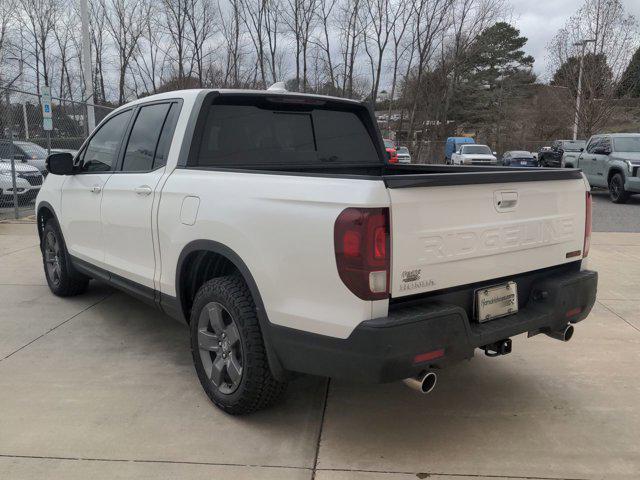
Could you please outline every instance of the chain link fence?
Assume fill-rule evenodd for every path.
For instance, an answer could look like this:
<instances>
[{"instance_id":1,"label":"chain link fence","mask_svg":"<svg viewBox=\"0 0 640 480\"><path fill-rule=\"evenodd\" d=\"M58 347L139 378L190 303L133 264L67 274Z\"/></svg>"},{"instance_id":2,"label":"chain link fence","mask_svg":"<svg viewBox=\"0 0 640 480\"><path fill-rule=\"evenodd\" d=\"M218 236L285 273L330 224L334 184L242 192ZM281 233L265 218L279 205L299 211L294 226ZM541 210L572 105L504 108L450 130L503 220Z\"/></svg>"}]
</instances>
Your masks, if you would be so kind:
<instances>
[{"instance_id":1,"label":"chain link fence","mask_svg":"<svg viewBox=\"0 0 640 480\"><path fill-rule=\"evenodd\" d=\"M68 152L75 153L88 135L87 104L53 97L51 105L52 121L52 130L44 130L42 108L40 95L15 89L0 87L0 220L24 218L33 215L36 197L47 174L46 167L46 157L51 152ZM96 124L100 122L113 108L94 105Z\"/></svg>"}]
</instances>

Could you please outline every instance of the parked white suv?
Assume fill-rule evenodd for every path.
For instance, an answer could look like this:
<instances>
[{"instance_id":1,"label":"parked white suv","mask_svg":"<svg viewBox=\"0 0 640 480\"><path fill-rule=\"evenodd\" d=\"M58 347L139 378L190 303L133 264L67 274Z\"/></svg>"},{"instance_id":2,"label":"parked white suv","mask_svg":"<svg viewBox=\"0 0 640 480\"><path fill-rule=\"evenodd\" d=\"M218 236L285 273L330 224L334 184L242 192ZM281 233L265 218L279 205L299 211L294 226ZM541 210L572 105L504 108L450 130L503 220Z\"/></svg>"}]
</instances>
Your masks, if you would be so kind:
<instances>
[{"instance_id":1,"label":"parked white suv","mask_svg":"<svg viewBox=\"0 0 640 480\"><path fill-rule=\"evenodd\" d=\"M453 165L497 165L497 158L495 154L487 145L473 144L461 144L459 150L452 154L451 160Z\"/></svg>"},{"instance_id":2,"label":"parked white suv","mask_svg":"<svg viewBox=\"0 0 640 480\"><path fill-rule=\"evenodd\" d=\"M19 161L14 161L15 174L16 196L19 203L22 204L34 201L43 182L43 176L37 168ZM13 182L11 164L10 160L0 160L0 202L4 205L11 204L14 199Z\"/></svg>"},{"instance_id":3,"label":"parked white suv","mask_svg":"<svg viewBox=\"0 0 640 480\"><path fill-rule=\"evenodd\" d=\"M492 355L509 353L511 336L528 332L569 340L574 323L586 318L595 300L597 274L581 267L590 243L590 194L581 172L569 169L539 171L474 167L389 165L375 120L363 103L338 98L267 91L189 90L151 96L118 108L99 125L74 158L66 152L48 157L49 174L37 202L38 227L47 281L54 294L65 296L83 293L90 278L105 281L140 298L189 325L195 369L206 393L219 408L234 414L248 413L275 402L293 372L385 383L402 379L425 393L434 386L437 369L473 356L477 347Z\"/></svg>"}]
</instances>

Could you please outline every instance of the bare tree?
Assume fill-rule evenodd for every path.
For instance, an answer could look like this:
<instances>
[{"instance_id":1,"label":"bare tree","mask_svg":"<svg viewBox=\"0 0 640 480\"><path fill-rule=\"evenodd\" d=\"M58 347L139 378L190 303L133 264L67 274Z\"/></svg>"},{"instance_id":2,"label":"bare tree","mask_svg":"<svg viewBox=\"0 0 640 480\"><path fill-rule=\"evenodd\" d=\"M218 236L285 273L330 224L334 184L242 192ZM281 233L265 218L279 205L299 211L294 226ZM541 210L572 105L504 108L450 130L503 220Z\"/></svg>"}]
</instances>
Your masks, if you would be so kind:
<instances>
[{"instance_id":1,"label":"bare tree","mask_svg":"<svg viewBox=\"0 0 640 480\"><path fill-rule=\"evenodd\" d=\"M302 91L306 91L308 82L308 52L314 30L316 26L317 19L316 8L319 0L287 0L288 9L284 19L289 31L294 39L296 52L295 58L296 62L296 85Z\"/></svg>"},{"instance_id":2,"label":"bare tree","mask_svg":"<svg viewBox=\"0 0 640 480\"><path fill-rule=\"evenodd\" d=\"M51 36L55 25L55 21L59 12L56 0L20 0L22 11L27 20L26 24L29 35L32 41L31 45L32 49L31 53L34 59L36 82L36 87L39 92L41 77L44 85L49 86L50 82L50 74L49 69L50 53L49 49Z\"/></svg>"},{"instance_id":3,"label":"bare tree","mask_svg":"<svg viewBox=\"0 0 640 480\"><path fill-rule=\"evenodd\" d=\"M341 47L340 51L342 63L341 84L341 94L347 97L353 97L354 93L354 88L355 64L358 52L363 40L364 27L362 10L363 6L363 0L344 0L339 10L337 21Z\"/></svg>"},{"instance_id":4,"label":"bare tree","mask_svg":"<svg viewBox=\"0 0 640 480\"><path fill-rule=\"evenodd\" d=\"M267 38L269 53L269 68L273 82L278 82L281 71L278 54L278 35L280 31L282 21L281 18L282 14L281 7L279 0L271 0L266 2L266 9L264 17L264 25Z\"/></svg>"},{"instance_id":5,"label":"bare tree","mask_svg":"<svg viewBox=\"0 0 640 480\"><path fill-rule=\"evenodd\" d=\"M223 86L231 86L237 88L240 86L241 50L240 38L242 34L239 0L229 0L229 9L225 12L218 3L219 15L221 19L220 24L220 30L224 45L225 55L222 80Z\"/></svg>"},{"instance_id":6,"label":"bare tree","mask_svg":"<svg viewBox=\"0 0 640 480\"><path fill-rule=\"evenodd\" d=\"M118 103L123 104L126 99L125 87L126 75L130 65L131 58L138 48L139 42L145 30L146 19L149 15L149 4L144 1L136 0L101 0L105 11L104 22L115 44L118 56Z\"/></svg>"},{"instance_id":7,"label":"bare tree","mask_svg":"<svg viewBox=\"0 0 640 480\"><path fill-rule=\"evenodd\" d=\"M15 13L15 0L3 0L0 4L0 65L2 65L5 51L6 51L8 42L10 25Z\"/></svg>"},{"instance_id":8,"label":"bare tree","mask_svg":"<svg viewBox=\"0 0 640 480\"><path fill-rule=\"evenodd\" d=\"M415 39L416 43L417 61L415 78L418 86L422 84L423 76L436 49L438 40L442 38L442 32L448 28L450 18L448 13L454 0L416 0L412 6L412 14L416 31ZM418 88L414 97L411 107L409 119L408 136L412 138L415 125L416 115L418 104L423 96L422 90Z\"/></svg>"},{"instance_id":9,"label":"bare tree","mask_svg":"<svg viewBox=\"0 0 640 480\"><path fill-rule=\"evenodd\" d=\"M171 45L174 52L170 57L173 65L177 70L176 74L179 85L185 78L185 65L188 54L188 46L186 38L188 29L188 17L187 10L188 0L162 0L164 9L164 25L169 35ZM191 68L190 66L187 77L191 75Z\"/></svg>"},{"instance_id":10,"label":"bare tree","mask_svg":"<svg viewBox=\"0 0 640 480\"><path fill-rule=\"evenodd\" d=\"M205 44L215 32L215 20L213 7L209 0L187 0L186 11L188 30L188 34L187 38L191 45L191 50L192 54L199 86L203 87L204 70Z\"/></svg>"},{"instance_id":11,"label":"bare tree","mask_svg":"<svg viewBox=\"0 0 640 480\"><path fill-rule=\"evenodd\" d=\"M268 0L239 0L239 13L246 27L252 43L253 43L257 59L256 75L259 74L262 86L266 86L265 51L265 19L268 9Z\"/></svg>"},{"instance_id":12,"label":"bare tree","mask_svg":"<svg viewBox=\"0 0 640 480\"><path fill-rule=\"evenodd\" d=\"M321 30L321 37L313 39L312 41L321 51L326 72L332 90L336 87L336 78L335 67L332 58L332 47L330 29L331 28L330 21L338 0L317 0L316 7L317 22L320 26ZM316 65L319 66L320 58L319 54L316 60ZM320 77L316 77L316 84L321 81Z\"/></svg>"},{"instance_id":13,"label":"bare tree","mask_svg":"<svg viewBox=\"0 0 640 480\"><path fill-rule=\"evenodd\" d=\"M93 71L94 83L96 94L96 101L105 103L107 99L107 94L105 86L105 66L104 62L106 45L104 31L102 27L103 17L105 15L104 6L97 2L89 2L90 31L91 41L93 48L93 53L95 60ZM77 47L78 51L80 51L80 47Z\"/></svg>"},{"instance_id":14,"label":"bare tree","mask_svg":"<svg viewBox=\"0 0 640 480\"><path fill-rule=\"evenodd\" d=\"M416 45L413 41L405 42L407 28L410 24L409 18L412 10L408 0L398 0L397 20L391 32L392 36L393 55L392 58L392 80L391 89L389 97L389 105L387 117L387 125L390 125L392 106L395 98L398 79L398 72L401 63L410 49L411 45ZM409 69L411 64L412 55L408 61Z\"/></svg>"},{"instance_id":15,"label":"bare tree","mask_svg":"<svg viewBox=\"0 0 640 480\"><path fill-rule=\"evenodd\" d=\"M367 26L364 31L365 47L370 62L372 86L370 98L373 105L376 105L382 72L384 55L392 33L396 31L396 26L406 9L404 0L393 2L390 0L370 0L366 8L367 18Z\"/></svg>"},{"instance_id":16,"label":"bare tree","mask_svg":"<svg viewBox=\"0 0 640 480\"><path fill-rule=\"evenodd\" d=\"M559 91L559 97L572 109L576 108L575 100L582 48L580 42L588 38L594 41L585 49L584 66L582 80L582 100L580 110L577 112L579 131L584 138L601 129L610 118L614 107L614 100L617 84L636 46L638 31L637 21L633 16L626 13L620 0L586 0L584 4L557 34L549 45L548 50L551 68L555 70L552 83L556 85L568 88L571 96Z\"/></svg>"}]
</instances>

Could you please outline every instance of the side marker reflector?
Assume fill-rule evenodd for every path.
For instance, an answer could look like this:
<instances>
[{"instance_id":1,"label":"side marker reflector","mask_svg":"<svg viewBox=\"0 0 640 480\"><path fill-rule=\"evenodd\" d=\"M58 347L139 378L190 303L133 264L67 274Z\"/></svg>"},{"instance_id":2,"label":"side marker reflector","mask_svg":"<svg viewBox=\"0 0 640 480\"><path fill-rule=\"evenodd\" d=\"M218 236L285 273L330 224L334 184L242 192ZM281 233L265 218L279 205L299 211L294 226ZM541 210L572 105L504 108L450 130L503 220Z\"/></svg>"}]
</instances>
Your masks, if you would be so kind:
<instances>
[{"instance_id":1,"label":"side marker reflector","mask_svg":"<svg viewBox=\"0 0 640 480\"><path fill-rule=\"evenodd\" d=\"M414 358L413 363L415 364L433 360L440 358L444 356L445 350L443 349L440 349L432 351L416 355Z\"/></svg>"},{"instance_id":2,"label":"side marker reflector","mask_svg":"<svg viewBox=\"0 0 640 480\"><path fill-rule=\"evenodd\" d=\"M576 307L566 312L565 316L568 318L571 317L575 316L581 313L582 309L581 307Z\"/></svg>"}]
</instances>

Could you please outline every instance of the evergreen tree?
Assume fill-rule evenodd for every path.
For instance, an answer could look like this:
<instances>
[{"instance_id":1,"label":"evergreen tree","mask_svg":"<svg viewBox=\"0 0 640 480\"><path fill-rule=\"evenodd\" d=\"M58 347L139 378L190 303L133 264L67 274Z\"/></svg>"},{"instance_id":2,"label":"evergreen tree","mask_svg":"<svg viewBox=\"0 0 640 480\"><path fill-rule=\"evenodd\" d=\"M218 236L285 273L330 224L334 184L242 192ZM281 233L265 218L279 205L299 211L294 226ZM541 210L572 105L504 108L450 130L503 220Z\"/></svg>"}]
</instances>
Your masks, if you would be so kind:
<instances>
[{"instance_id":1,"label":"evergreen tree","mask_svg":"<svg viewBox=\"0 0 640 480\"><path fill-rule=\"evenodd\" d=\"M616 93L618 97L627 96L635 98L640 97L640 46L634 54L621 78L621 79L618 85Z\"/></svg>"}]
</instances>

